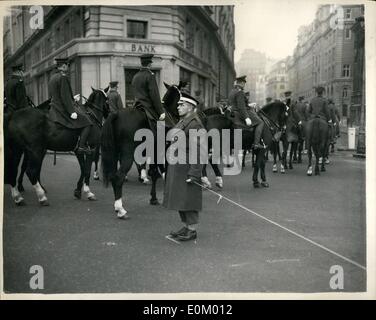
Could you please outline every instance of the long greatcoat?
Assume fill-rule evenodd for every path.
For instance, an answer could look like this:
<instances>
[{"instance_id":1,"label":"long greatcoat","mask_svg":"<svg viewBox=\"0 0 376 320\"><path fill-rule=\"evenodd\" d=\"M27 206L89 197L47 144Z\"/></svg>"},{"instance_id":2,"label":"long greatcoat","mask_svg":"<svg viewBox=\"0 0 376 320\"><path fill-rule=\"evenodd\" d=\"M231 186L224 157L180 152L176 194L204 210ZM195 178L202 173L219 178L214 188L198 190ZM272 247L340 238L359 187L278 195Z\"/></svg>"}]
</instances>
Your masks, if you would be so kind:
<instances>
[{"instance_id":1,"label":"long greatcoat","mask_svg":"<svg viewBox=\"0 0 376 320\"><path fill-rule=\"evenodd\" d=\"M168 164L165 183L163 204L166 208L174 210L193 210L200 211L202 208L202 188L193 183L189 184L186 181L189 176L196 178L200 182L203 165L197 162L197 164L189 164L189 130L194 129L198 130L204 128L200 120L198 119L196 114L180 121L174 128L183 130L187 138L186 143L186 164L176 163L178 164ZM208 152L200 144L199 139L195 139L193 143L197 151L197 154L199 158L199 152ZM179 143L178 140L171 143Z\"/></svg>"},{"instance_id":2,"label":"long greatcoat","mask_svg":"<svg viewBox=\"0 0 376 320\"><path fill-rule=\"evenodd\" d=\"M142 106L144 109L148 117L158 121L160 115L164 112L161 101L157 84L154 73L148 68L142 67L138 73L133 77L132 81L132 85L135 97L135 106Z\"/></svg>"},{"instance_id":3,"label":"long greatcoat","mask_svg":"<svg viewBox=\"0 0 376 320\"><path fill-rule=\"evenodd\" d=\"M5 85L4 92L5 93L6 103L10 106L9 109L14 111L20 109L27 107L28 107L28 102L27 98L25 85L21 76L13 75L12 75Z\"/></svg>"},{"instance_id":4,"label":"long greatcoat","mask_svg":"<svg viewBox=\"0 0 376 320\"><path fill-rule=\"evenodd\" d=\"M258 116L253 110L247 110L248 100L243 90L239 87L235 86L230 93L229 98L229 104L232 110L233 120L234 123L237 128L245 129L249 129L244 120L248 117L252 120L252 126L258 125L262 120Z\"/></svg>"},{"instance_id":5,"label":"long greatcoat","mask_svg":"<svg viewBox=\"0 0 376 320\"><path fill-rule=\"evenodd\" d=\"M79 129L87 126L92 124L88 118L74 106L74 101L72 91L68 77L64 74L59 71L52 75L48 85L49 90L49 94L51 97L51 107L49 113L49 119L71 129ZM71 119L70 117L73 112L76 112L78 116L76 120Z\"/></svg>"},{"instance_id":6,"label":"long greatcoat","mask_svg":"<svg viewBox=\"0 0 376 320\"><path fill-rule=\"evenodd\" d=\"M114 113L124 108L123 105L120 94L115 90L111 89L110 90L107 96L109 105L110 111Z\"/></svg>"},{"instance_id":7,"label":"long greatcoat","mask_svg":"<svg viewBox=\"0 0 376 320\"><path fill-rule=\"evenodd\" d=\"M308 107L307 113L308 115L308 120L315 119L313 118L318 117L327 121L331 119L330 111L328 107L328 103L326 99L320 96L317 96L312 99Z\"/></svg>"}]
</instances>

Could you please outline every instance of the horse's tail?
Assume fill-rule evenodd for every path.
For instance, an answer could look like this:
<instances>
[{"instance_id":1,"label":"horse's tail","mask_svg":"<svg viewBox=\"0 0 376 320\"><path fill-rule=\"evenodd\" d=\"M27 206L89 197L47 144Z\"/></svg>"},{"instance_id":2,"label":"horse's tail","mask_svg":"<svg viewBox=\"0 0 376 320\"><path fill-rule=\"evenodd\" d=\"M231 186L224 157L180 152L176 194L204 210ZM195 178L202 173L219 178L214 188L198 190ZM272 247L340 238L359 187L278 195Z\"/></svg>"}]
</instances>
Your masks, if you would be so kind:
<instances>
[{"instance_id":1,"label":"horse's tail","mask_svg":"<svg viewBox=\"0 0 376 320\"><path fill-rule=\"evenodd\" d=\"M115 146L114 131L114 122L118 117L117 113L111 113L105 122L102 129L101 144L102 158L101 165L103 177L103 184L107 187L109 183L112 179L116 173L117 169L117 154Z\"/></svg>"}]
</instances>

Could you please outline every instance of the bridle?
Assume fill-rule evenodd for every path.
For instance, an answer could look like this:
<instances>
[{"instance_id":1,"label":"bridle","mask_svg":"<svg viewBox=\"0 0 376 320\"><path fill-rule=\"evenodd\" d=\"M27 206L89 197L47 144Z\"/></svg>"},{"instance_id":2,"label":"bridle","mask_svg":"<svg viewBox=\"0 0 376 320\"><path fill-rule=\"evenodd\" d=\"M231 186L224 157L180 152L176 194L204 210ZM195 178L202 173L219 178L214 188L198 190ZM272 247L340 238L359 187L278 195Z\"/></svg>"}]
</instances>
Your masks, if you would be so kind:
<instances>
[{"instance_id":1,"label":"bridle","mask_svg":"<svg viewBox=\"0 0 376 320\"><path fill-rule=\"evenodd\" d=\"M101 108L96 104L88 100L89 99L82 95L80 96L86 101L85 105L86 107L86 104L89 104L92 109L94 109L98 111L103 115L103 108ZM102 123L94 113L86 108L85 112L94 119L99 127L100 128L102 128ZM102 90L100 89L96 91L101 91L107 99L107 94Z\"/></svg>"}]
</instances>

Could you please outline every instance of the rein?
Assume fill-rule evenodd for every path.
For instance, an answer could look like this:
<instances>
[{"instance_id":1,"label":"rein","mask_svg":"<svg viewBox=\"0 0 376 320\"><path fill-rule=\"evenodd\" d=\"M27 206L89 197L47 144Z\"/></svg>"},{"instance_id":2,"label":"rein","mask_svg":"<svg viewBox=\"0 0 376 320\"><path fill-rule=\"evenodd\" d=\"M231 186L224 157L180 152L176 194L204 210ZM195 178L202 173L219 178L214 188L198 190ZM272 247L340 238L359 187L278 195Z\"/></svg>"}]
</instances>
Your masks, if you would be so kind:
<instances>
[{"instance_id":1,"label":"rein","mask_svg":"<svg viewBox=\"0 0 376 320\"><path fill-rule=\"evenodd\" d=\"M87 109L87 107L85 111L90 117L94 118L95 121L99 128L102 128L102 123L95 114L95 113L90 110ZM87 101L85 102L90 105L94 109L98 111L103 115L103 110L95 104L87 99L85 96L81 95L83 99Z\"/></svg>"},{"instance_id":2,"label":"rein","mask_svg":"<svg viewBox=\"0 0 376 320\"><path fill-rule=\"evenodd\" d=\"M261 114L266 125L268 126L270 130L272 130L272 126L276 127L279 131L282 131L282 128L272 119L262 110L260 110L257 112Z\"/></svg>"}]
</instances>

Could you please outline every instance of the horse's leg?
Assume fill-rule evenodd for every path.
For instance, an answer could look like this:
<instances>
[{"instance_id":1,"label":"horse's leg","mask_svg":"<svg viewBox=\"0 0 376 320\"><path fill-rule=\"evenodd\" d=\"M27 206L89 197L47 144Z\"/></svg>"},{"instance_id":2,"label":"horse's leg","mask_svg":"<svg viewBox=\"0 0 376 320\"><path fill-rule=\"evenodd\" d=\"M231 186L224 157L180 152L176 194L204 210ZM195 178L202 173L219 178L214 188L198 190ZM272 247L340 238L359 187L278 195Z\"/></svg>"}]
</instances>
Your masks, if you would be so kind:
<instances>
[{"instance_id":1,"label":"horse's leg","mask_svg":"<svg viewBox=\"0 0 376 320\"><path fill-rule=\"evenodd\" d=\"M274 140L271 145L271 151L273 158L273 168L272 170L274 173L277 172L277 158L276 143Z\"/></svg>"},{"instance_id":2,"label":"horse's leg","mask_svg":"<svg viewBox=\"0 0 376 320\"><path fill-rule=\"evenodd\" d=\"M91 191L89 187L90 183L91 170L94 156L94 152L89 152L85 154L84 167L84 181L83 190L86 194L87 199L92 201L96 201L97 199L94 193L92 192ZM97 148L93 149L96 150Z\"/></svg>"},{"instance_id":3,"label":"horse's leg","mask_svg":"<svg viewBox=\"0 0 376 320\"><path fill-rule=\"evenodd\" d=\"M245 160L247 152L246 148L245 150L244 148L243 153L242 164L242 168L246 167L245 166ZM252 167L253 165L253 153L252 155Z\"/></svg>"},{"instance_id":4,"label":"horse's leg","mask_svg":"<svg viewBox=\"0 0 376 320\"><path fill-rule=\"evenodd\" d=\"M206 169L207 165L205 164L203 165L201 181L203 185L207 188L211 189L212 187L211 183L207 176L207 171Z\"/></svg>"},{"instance_id":5,"label":"horse's leg","mask_svg":"<svg viewBox=\"0 0 376 320\"><path fill-rule=\"evenodd\" d=\"M95 166L94 170L93 179L95 180L99 180L98 163L99 163L100 151L100 147L99 145L96 149L95 147L94 160Z\"/></svg>"},{"instance_id":6,"label":"horse's leg","mask_svg":"<svg viewBox=\"0 0 376 320\"><path fill-rule=\"evenodd\" d=\"M285 143L286 142L282 141L282 156L280 153L280 147L278 143L278 149L279 157L281 164L280 173L283 174L285 173L285 169L287 166L286 160L287 156L287 152L285 148Z\"/></svg>"},{"instance_id":7,"label":"horse's leg","mask_svg":"<svg viewBox=\"0 0 376 320\"><path fill-rule=\"evenodd\" d=\"M294 144L296 143L292 142L290 144L289 162L289 169L293 169L292 160L293 160Z\"/></svg>"},{"instance_id":8,"label":"horse's leg","mask_svg":"<svg viewBox=\"0 0 376 320\"><path fill-rule=\"evenodd\" d=\"M25 201L17 187L17 178L18 168L23 152L19 149L13 146L12 149L6 148L4 150L4 167L5 183L10 184L11 186L11 194L13 200L17 206L22 206L26 204Z\"/></svg>"},{"instance_id":9,"label":"horse's leg","mask_svg":"<svg viewBox=\"0 0 376 320\"><path fill-rule=\"evenodd\" d=\"M256 159L254 168L253 169L253 178L252 176L253 184L254 188L259 188L260 186L260 184L258 180L258 174L260 166L259 162L260 154L261 153L258 149L256 152L255 150L255 155Z\"/></svg>"},{"instance_id":10,"label":"horse's leg","mask_svg":"<svg viewBox=\"0 0 376 320\"><path fill-rule=\"evenodd\" d=\"M302 163L302 155L303 145L304 141L300 140L298 144L298 158L297 163Z\"/></svg>"},{"instance_id":11,"label":"horse's leg","mask_svg":"<svg viewBox=\"0 0 376 320\"><path fill-rule=\"evenodd\" d=\"M27 166L27 160L28 162L25 152L24 155L21 167L21 171L19 176L17 180L17 183L18 189L20 192L24 192L25 190L23 186L23 179Z\"/></svg>"},{"instance_id":12,"label":"horse's leg","mask_svg":"<svg viewBox=\"0 0 376 320\"><path fill-rule=\"evenodd\" d=\"M265 170L266 158L266 151L263 151L260 157L260 162L259 162L261 178L262 181L261 184L264 187L269 187L269 185L267 181L266 180Z\"/></svg>"},{"instance_id":13,"label":"horse's leg","mask_svg":"<svg viewBox=\"0 0 376 320\"><path fill-rule=\"evenodd\" d=\"M81 199L83 183L85 175L84 176L85 168L85 155L82 153L77 153L77 152L75 153L80 167L80 175L79 179L77 183L76 189L74 191L74 197L77 199Z\"/></svg>"},{"instance_id":14,"label":"horse's leg","mask_svg":"<svg viewBox=\"0 0 376 320\"><path fill-rule=\"evenodd\" d=\"M151 205L159 205L159 202L156 196L156 183L159 176L157 164L150 164L149 170L149 174L152 180L151 192L150 193L151 197L150 202Z\"/></svg>"},{"instance_id":15,"label":"horse's leg","mask_svg":"<svg viewBox=\"0 0 376 320\"><path fill-rule=\"evenodd\" d=\"M209 162L216 176L215 181L216 186L219 188L223 188L223 180L222 175L219 168L218 164L213 163L211 158L210 157Z\"/></svg>"},{"instance_id":16,"label":"horse's leg","mask_svg":"<svg viewBox=\"0 0 376 320\"><path fill-rule=\"evenodd\" d=\"M126 211L123 206L122 199L122 190L126 175L132 166L133 162L133 154L132 150L123 150L122 155L120 161L120 166L115 175L111 181L114 193L115 200L114 204L114 208L118 218L121 219L125 219L129 218Z\"/></svg>"},{"instance_id":17,"label":"horse's leg","mask_svg":"<svg viewBox=\"0 0 376 320\"><path fill-rule=\"evenodd\" d=\"M43 160L44 154L45 156L46 151L42 149L39 149L31 151L27 150L26 152L28 157L28 164L26 169L26 173L28 177L36 192L40 205L45 206L49 205L45 192L39 183L38 178Z\"/></svg>"}]
</instances>

